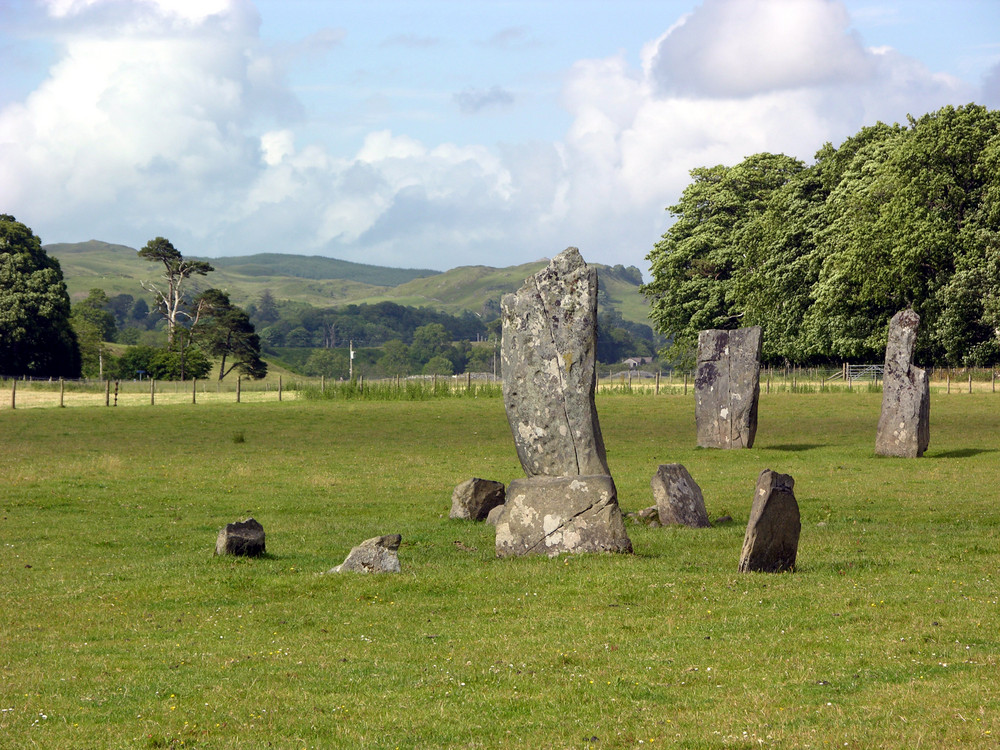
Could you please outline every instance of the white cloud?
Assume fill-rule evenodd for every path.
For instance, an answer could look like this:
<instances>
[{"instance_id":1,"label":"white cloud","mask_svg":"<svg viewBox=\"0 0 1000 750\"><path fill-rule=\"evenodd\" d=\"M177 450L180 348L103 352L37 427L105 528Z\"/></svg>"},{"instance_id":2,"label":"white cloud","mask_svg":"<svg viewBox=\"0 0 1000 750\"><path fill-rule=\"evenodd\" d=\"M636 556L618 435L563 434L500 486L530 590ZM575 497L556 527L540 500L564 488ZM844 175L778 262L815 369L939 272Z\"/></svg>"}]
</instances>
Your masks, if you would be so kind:
<instances>
[{"instance_id":1,"label":"white cloud","mask_svg":"<svg viewBox=\"0 0 1000 750\"><path fill-rule=\"evenodd\" d=\"M862 82L871 78L873 72L870 57L855 34L851 33L849 16L841 4L832 0L707 0L661 40L652 61L651 73L661 92L693 96L747 96L772 91L841 82Z\"/></svg>"},{"instance_id":2,"label":"white cloud","mask_svg":"<svg viewBox=\"0 0 1000 750\"><path fill-rule=\"evenodd\" d=\"M572 121L560 142L521 142L497 146L438 143L385 129L369 132L354 154L336 154L302 136L297 119L305 114L283 81L288 49L271 53L260 46L257 12L243 0L127 3L128 13L119 0L51 0L50 9L62 29L64 53L43 84L23 101L0 110L0 209L35 223L46 241L75 241L92 237L140 246L153 235L169 236L182 251L200 255L276 252L320 253L380 264L442 268L473 263L499 265L526 262L577 244L589 260L639 264L669 222L663 208L677 201L693 167L734 162L763 149L808 158L827 140L837 142L877 119L893 121L972 98L972 90L890 49L866 49L853 33L841 4L825 0L707 0L642 49L640 68L631 67L625 54L578 62L567 74L560 102ZM301 45L303 52L338 45L342 33L331 31ZM529 38L526 29L511 29L492 40L511 44Z\"/></svg>"}]
</instances>

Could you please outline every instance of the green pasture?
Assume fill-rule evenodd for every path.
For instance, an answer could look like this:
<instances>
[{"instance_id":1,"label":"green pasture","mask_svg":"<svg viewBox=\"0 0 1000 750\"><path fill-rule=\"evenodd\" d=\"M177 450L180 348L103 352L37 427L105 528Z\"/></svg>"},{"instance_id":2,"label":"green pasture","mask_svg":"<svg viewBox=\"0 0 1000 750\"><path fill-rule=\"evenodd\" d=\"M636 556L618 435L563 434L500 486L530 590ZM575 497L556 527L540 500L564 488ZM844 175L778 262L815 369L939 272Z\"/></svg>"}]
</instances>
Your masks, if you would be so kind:
<instances>
[{"instance_id":1,"label":"green pasture","mask_svg":"<svg viewBox=\"0 0 1000 750\"><path fill-rule=\"evenodd\" d=\"M757 442L753 450L724 452L694 448L693 397L608 394L597 399L610 462L626 512L651 505L650 478L659 463L682 462L703 488L710 518L731 515L734 521L706 529L629 527L636 554L495 559L492 526L448 520L452 488L471 475L508 481L521 475L499 397L409 401L306 400L143 407L3 410L0 420L0 748L914 748L995 747L1000 736L1000 394L933 394L930 450L918 460L875 458L873 448L881 394L853 392L762 394ZM764 467L794 475L803 524L796 573L738 574L736 569L756 477ZM401 533L400 575L321 575L368 536ZM254 560L213 557L215 534L224 524L253 515L266 528L268 557Z\"/></svg>"}]
</instances>

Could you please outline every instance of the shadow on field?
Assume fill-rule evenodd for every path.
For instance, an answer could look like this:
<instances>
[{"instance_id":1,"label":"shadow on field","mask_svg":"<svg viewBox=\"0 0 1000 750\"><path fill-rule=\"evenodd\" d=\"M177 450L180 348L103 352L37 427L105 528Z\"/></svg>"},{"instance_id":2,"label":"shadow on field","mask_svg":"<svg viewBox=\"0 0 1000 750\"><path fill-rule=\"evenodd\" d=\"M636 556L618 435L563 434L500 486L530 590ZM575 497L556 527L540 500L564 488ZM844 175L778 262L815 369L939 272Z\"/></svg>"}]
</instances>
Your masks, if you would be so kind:
<instances>
[{"instance_id":1,"label":"shadow on field","mask_svg":"<svg viewBox=\"0 0 1000 750\"><path fill-rule=\"evenodd\" d=\"M800 452L823 447L821 444L810 444L802 443L800 444L791 444L768 446L766 448L767 450L771 450L793 452Z\"/></svg>"},{"instance_id":2,"label":"shadow on field","mask_svg":"<svg viewBox=\"0 0 1000 750\"><path fill-rule=\"evenodd\" d=\"M932 458L966 458L986 453L996 453L998 449L966 448L961 449L936 453L925 453L925 457Z\"/></svg>"}]
</instances>

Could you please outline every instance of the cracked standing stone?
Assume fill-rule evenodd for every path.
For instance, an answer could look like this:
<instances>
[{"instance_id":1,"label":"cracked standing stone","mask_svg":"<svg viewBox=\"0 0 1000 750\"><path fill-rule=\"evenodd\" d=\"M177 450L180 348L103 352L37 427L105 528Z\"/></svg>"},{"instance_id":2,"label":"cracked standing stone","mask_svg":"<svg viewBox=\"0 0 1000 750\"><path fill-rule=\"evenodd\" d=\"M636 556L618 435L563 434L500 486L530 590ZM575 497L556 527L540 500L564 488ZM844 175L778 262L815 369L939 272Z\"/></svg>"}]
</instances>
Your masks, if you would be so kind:
<instances>
[{"instance_id":1,"label":"cracked standing stone","mask_svg":"<svg viewBox=\"0 0 1000 750\"><path fill-rule=\"evenodd\" d=\"M876 450L877 455L901 457L921 457L929 445L929 380L925 371L912 365L912 360L920 318L915 311L908 309L896 313L890 322L884 370L882 408L877 429Z\"/></svg>"},{"instance_id":2,"label":"cracked standing stone","mask_svg":"<svg viewBox=\"0 0 1000 750\"><path fill-rule=\"evenodd\" d=\"M496 551L498 556L533 554L557 555L563 552L632 552L617 499L616 489L609 470L594 399L596 384L596 343L597 273L586 265L576 248L569 248L554 258L546 268L527 280L517 293L503 296L502 371L505 409L520 462L527 477L510 482L503 511L491 516L496 525Z\"/></svg>"},{"instance_id":3,"label":"cracked standing stone","mask_svg":"<svg viewBox=\"0 0 1000 750\"><path fill-rule=\"evenodd\" d=\"M756 435L762 331L759 326L732 330L707 330L699 332L697 370L694 384L696 405L695 412L699 447L724 448L751 448Z\"/></svg>"}]
</instances>

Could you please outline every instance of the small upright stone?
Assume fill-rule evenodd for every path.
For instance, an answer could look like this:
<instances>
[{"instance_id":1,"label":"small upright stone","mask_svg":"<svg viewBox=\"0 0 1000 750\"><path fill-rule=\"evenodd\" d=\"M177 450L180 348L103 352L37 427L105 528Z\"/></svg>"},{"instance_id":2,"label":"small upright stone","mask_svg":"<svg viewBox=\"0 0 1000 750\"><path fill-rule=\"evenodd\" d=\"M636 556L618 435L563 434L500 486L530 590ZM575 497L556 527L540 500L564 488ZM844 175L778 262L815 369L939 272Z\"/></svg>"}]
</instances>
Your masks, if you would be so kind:
<instances>
[{"instance_id":1,"label":"small upright stone","mask_svg":"<svg viewBox=\"0 0 1000 750\"><path fill-rule=\"evenodd\" d=\"M925 371L912 365L912 360L920 318L915 311L908 309L896 313L890 322L884 370L882 408L878 425L875 450L878 455L900 457L921 457L929 444L929 380Z\"/></svg>"},{"instance_id":2,"label":"small upright stone","mask_svg":"<svg viewBox=\"0 0 1000 750\"><path fill-rule=\"evenodd\" d=\"M463 519L477 521L484 521L495 507L503 505L505 498L505 486L501 482L476 478L472 478L461 483L453 490L452 505L449 517L453 519Z\"/></svg>"},{"instance_id":3,"label":"small upright stone","mask_svg":"<svg viewBox=\"0 0 1000 750\"><path fill-rule=\"evenodd\" d=\"M721 448L750 448L753 444L757 427L762 329L758 326L733 330L706 330L699 333L697 370L695 378L696 420L698 445L702 447Z\"/></svg>"},{"instance_id":4,"label":"small upright stone","mask_svg":"<svg viewBox=\"0 0 1000 750\"><path fill-rule=\"evenodd\" d=\"M801 526L799 510L793 491L794 483L793 477L764 469L758 478L739 565L739 572L777 572L794 569Z\"/></svg>"},{"instance_id":5,"label":"small upright stone","mask_svg":"<svg viewBox=\"0 0 1000 750\"><path fill-rule=\"evenodd\" d=\"M227 524L218 534L215 551L215 555L228 555L254 557L265 554L265 533L262 525L253 518L249 518L245 521Z\"/></svg>"},{"instance_id":6,"label":"small upright stone","mask_svg":"<svg viewBox=\"0 0 1000 750\"><path fill-rule=\"evenodd\" d=\"M705 506L703 495L700 488L682 464L668 464L659 466L651 481L651 485L660 524L665 525L681 525L700 528L705 528L711 526Z\"/></svg>"},{"instance_id":7,"label":"small upright stone","mask_svg":"<svg viewBox=\"0 0 1000 750\"><path fill-rule=\"evenodd\" d=\"M363 573L397 573L401 571L400 563L397 552L401 543L401 534L391 534L366 540L352 549L343 563L331 569L328 573L354 572Z\"/></svg>"}]
</instances>

